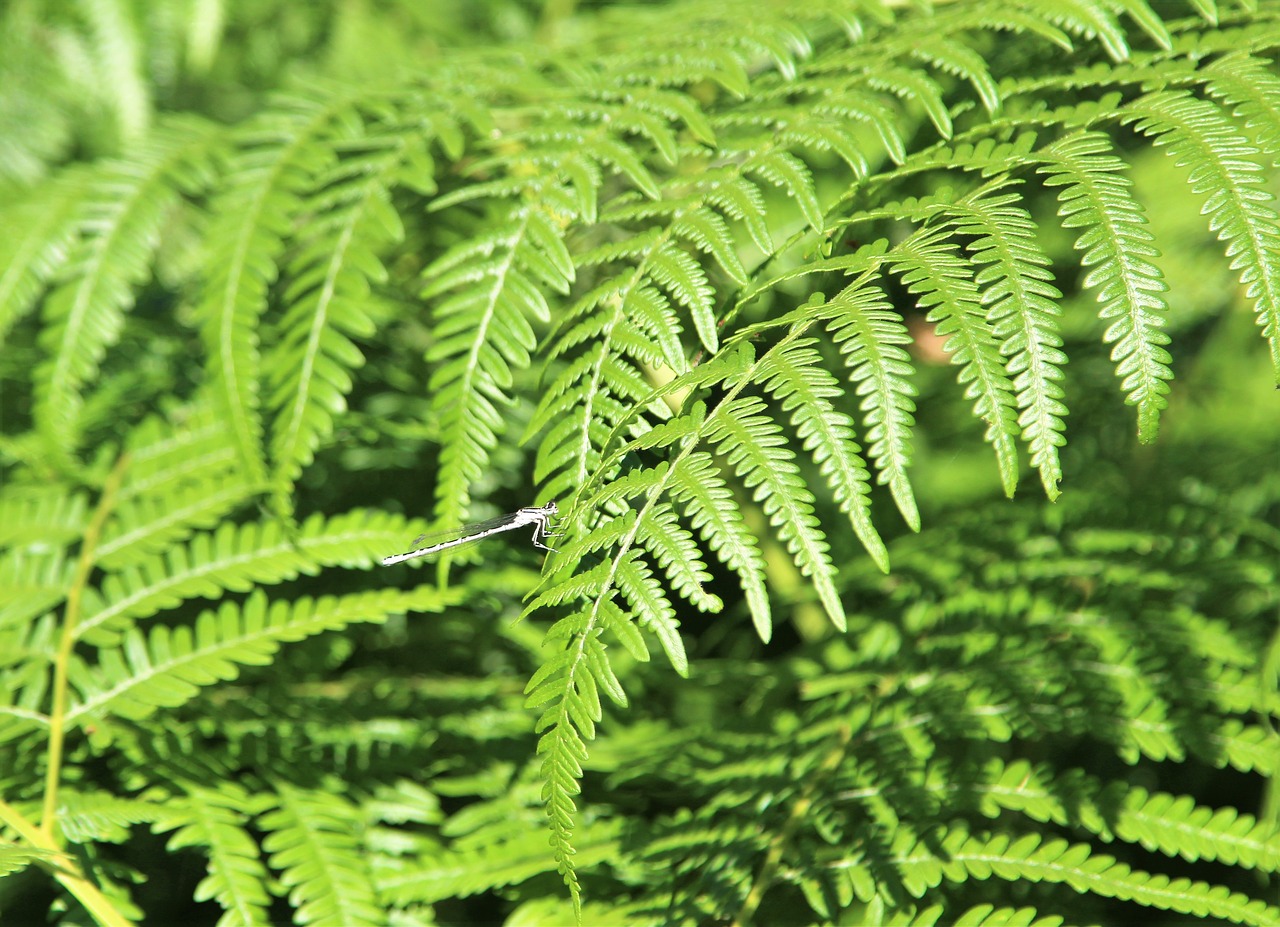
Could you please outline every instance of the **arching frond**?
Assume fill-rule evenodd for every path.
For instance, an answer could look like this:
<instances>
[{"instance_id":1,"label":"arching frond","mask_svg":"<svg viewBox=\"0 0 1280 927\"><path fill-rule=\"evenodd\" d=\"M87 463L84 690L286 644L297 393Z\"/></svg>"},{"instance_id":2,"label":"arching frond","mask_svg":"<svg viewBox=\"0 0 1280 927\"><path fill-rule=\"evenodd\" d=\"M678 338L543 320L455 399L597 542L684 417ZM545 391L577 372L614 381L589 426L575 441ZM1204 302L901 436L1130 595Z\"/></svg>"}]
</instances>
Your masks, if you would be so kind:
<instances>
[{"instance_id":1,"label":"arching frond","mask_svg":"<svg viewBox=\"0 0 1280 927\"><path fill-rule=\"evenodd\" d=\"M215 141L210 125L182 121L155 135L135 161L104 164L88 183L74 223L76 236L61 262L57 285L44 302L44 326L40 343L48 358L35 373L36 419L53 452L67 454L79 443L77 418L84 386L92 380L107 350L119 339L124 319L140 286L146 281L164 223L184 192L193 193L208 180L210 146Z\"/></svg>"},{"instance_id":2,"label":"arching frond","mask_svg":"<svg viewBox=\"0 0 1280 927\"><path fill-rule=\"evenodd\" d=\"M1259 324L1272 347L1272 362L1278 382L1280 377L1280 312L1280 231L1277 227L1277 214L1271 205L1276 198L1262 184L1262 167L1250 159L1259 153L1214 105L1175 91L1141 98L1130 106L1138 131L1154 136L1157 147L1167 146L1180 167L1189 167L1189 181L1195 194L1207 195L1202 211L1209 216L1210 229L1226 244L1226 256L1231 259L1231 268L1240 270L1240 280L1255 307Z\"/></svg>"},{"instance_id":3,"label":"arching frond","mask_svg":"<svg viewBox=\"0 0 1280 927\"><path fill-rule=\"evenodd\" d=\"M1170 341L1162 329L1167 304L1162 294L1169 288L1153 258L1157 256L1141 205L1131 195L1131 184L1123 175L1124 164L1111 153L1111 144L1100 133L1084 133L1065 137L1044 150L1046 185L1061 187L1059 211L1067 228L1084 228L1075 243L1089 272L1084 283L1096 290L1102 305L1100 316L1109 323L1103 339L1115 345L1111 354L1128 395L1126 401L1137 407L1139 436L1145 441L1155 440L1160 413L1167 405L1170 356L1163 346Z\"/></svg>"},{"instance_id":4,"label":"arching frond","mask_svg":"<svg viewBox=\"0 0 1280 927\"><path fill-rule=\"evenodd\" d=\"M1055 301L1063 295L1051 284L1052 276L1047 268L1050 262L1033 235L1034 224L1014 193L966 200L948 209L955 215L954 226L959 233L977 237L969 247L975 264L989 265L975 276L996 338L1001 338L1000 353L1007 358L1020 412L1018 423L1031 451L1031 463L1039 470L1047 496L1056 499L1062 474L1057 448L1066 443L1062 417L1067 411L1062 398L1060 365L1066 361L1061 338L1053 332L1059 312Z\"/></svg>"},{"instance_id":5,"label":"arching frond","mask_svg":"<svg viewBox=\"0 0 1280 927\"><path fill-rule=\"evenodd\" d=\"M280 339L265 358L270 391L269 406L277 411L271 438L273 477L282 493L311 459L317 443L331 431L333 415L341 412L353 384L350 370L363 363L363 355L351 338L372 336L377 328L366 306L372 300L371 285L384 282L387 275L377 252L404 236L400 219L389 203L389 188L418 139L394 135L369 137L343 146L342 159L320 178L304 209L311 214L306 238L288 267L284 298L288 307L279 325Z\"/></svg>"},{"instance_id":6,"label":"arching frond","mask_svg":"<svg viewBox=\"0 0 1280 927\"><path fill-rule=\"evenodd\" d=\"M974 413L988 426L985 438L993 447L1006 493L1012 495L1017 484L1018 466L1014 442L1017 432L1014 387L1001 361L995 332L980 307L980 295L968 267L957 256L953 245L936 235L925 234L898 247L890 258L891 265L903 275L903 281L911 292L917 293L920 307L928 309L927 321L935 323L937 336L948 338L943 347L953 363L961 366L959 381L966 385L965 396L975 400Z\"/></svg>"},{"instance_id":7,"label":"arching frond","mask_svg":"<svg viewBox=\"0 0 1280 927\"><path fill-rule=\"evenodd\" d=\"M342 139L349 108L345 98L327 102L294 95L284 98L236 133L233 166L212 206L215 218L207 236L207 278L202 283L203 298L198 308L208 359L211 390L230 427L241 466L252 482L264 482L267 470L264 458L260 384L262 373L260 321L266 308L268 288L276 281L287 235L305 208L304 194L313 179L333 161L333 151L320 140Z\"/></svg>"}]
</instances>

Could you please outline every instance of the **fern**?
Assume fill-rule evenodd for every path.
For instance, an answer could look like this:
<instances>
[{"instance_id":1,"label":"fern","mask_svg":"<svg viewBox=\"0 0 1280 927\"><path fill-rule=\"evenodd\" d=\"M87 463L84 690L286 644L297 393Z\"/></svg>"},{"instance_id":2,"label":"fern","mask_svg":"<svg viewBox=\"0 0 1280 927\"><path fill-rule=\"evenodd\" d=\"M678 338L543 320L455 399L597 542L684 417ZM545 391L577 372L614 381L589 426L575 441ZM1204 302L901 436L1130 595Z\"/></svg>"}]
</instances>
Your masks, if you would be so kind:
<instances>
[{"instance_id":1,"label":"fern","mask_svg":"<svg viewBox=\"0 0 1280 927\"><path fill-rule=\"evenodd\" d=\"M207 177L210 134L203 126L182 124L156 136L135 163L106 165L92 181L74 221L79 237L60 268L62 278L45 301L41 347L48 358L36 375L36 420L54 453L65 453L78 444L78 410L83 386L91 381L107 349L118 340L123 323L123 312L146 277L166 213L177 205L180 193L195 194Z\"/></svg>"},{"instance_id":2,"label":"fern","mask_svg":"<svg viewBox=\"0 0 1280 927\"><path fill-rule=\"evenodd\" d=\"M69 915L114 925L177 908L156 886L188 883L231 924L465 921L1119 923L1156 911L1262 925L1278 915L1254 880L1276 869L1270 804L1277 556L1274 426L1264 407L1280 367L1279 221L1269 188L1280 137L1274 6L1037 0L902 7L866 0L749 4L681 0L638 9L544 10L534 40L463 52L448 12L425 19L402 5L288 12L229 4L217 30L202 6L89 5L63 18L35 6L0 13L0 45L53 43L41 80L0 80L0 125L32 124L0 146L0 336L0 871L17 872L15 912L47 904L46 876ZM424 529L554 500L562 516L540 575L517 535L495 536L428 586L376 565ZM1049 500L1009 499L1029 464ZM1219 770L1250 786L1224 799Z\"/></svg>"},{"instance_id":3,"label":"fern","mask_svg":"<svg viewBox=\"0 0 1280 927\"><path fill-rule=\"evenodd\" d=\"M303 209L302 194L310 180L333 156L322 147L306 144L309 140L329 137L346 110L345 100L330 107L303 97L291 97L243 129L237 141L244 153L235 163L235 171L220 187L220 196L213 206L217 224L209 233L208 279L203 282L204 299L199 309L206 348L210 358L209 377L221 411L230 424L241 469L254 483L266 480L266 468L263 458L259 385L261 360L258 324L266 307L267 288L275 281L290 222Z\"/></svg>"},{"instance_id":4,"label":"fern","mask_svg":"<svg viewBox=\"0 0 1280 927\"><path fill-rule=\"evenodd\" d=\"M975 282L986 286L981 295L996 338L1002 338L1000 353L1009 358L1007 371L1017 375L1013 383L1018 407L1022 410L1017 422L1029 447L1032 465L1038 468L1047 496L1056 499L1062 474L1057 448L1065 444L1062 397L1060 365L1067 359L1060 349L1062 340L1052 332L1058 309L1053 301L1062 295L1048 280L1051 276L1045 268L1051 263L1031 234L1034 224L1013 193L956 204L954 226L959 233L980 236L971 246L974 263L993 265L977 275Z\"/></svg>"},{"instance_id":5,"label":"fern","mask_svg":"<svg viewBox=\"0 0 1280 927\"><path fill-rule=\"evenodd\" d=\"M289 900L297 910L297 921L302 924L330 924L373 923L381 919L375 905L371 880L361 863L359 834L350 830L351 809L338 797L326 792L308 791L281 784L261 820L261 825L270 832L263 845L275 867L281 871L283 884L290 891Z\"/></svg>"},{"instance_id":6,"label":"fern","mask_svg":"<svg viewBox=\"0 0 1280 927\"><path fill-rule=\"evenodd\" d=\"M376 255L380 247L403 236L399 218L387 202L390 181L408 159L408 143L396 136L366 141L367 151L352 145L341 163L317 183L312 202L303 207L312 214L313 238L302 244L288 269L290 284L285 296L291 308L280 323L281 333L266 363L271 373L271 405L279 410L272 434L273 471L282 488L290 487L322 438L329 433L332 414L344 408L344 398L353 386L348 370L362 363L362 355L349 336L371 336L377 327L363 304L371 300L370 284L384 281L387 273Z\"/></svg>"},{"instance_id":7,"label":"fern","mask_svg":"<svg viewBox=\"0 0 1280 927\"><path fill-rule=\"evenodd\" d=\"M248 822L247 812L256 806L244 791L238 788L213 790L194 788L177 802L176 813L166 818L161 830L177 829L166 845L170 851L176 851L189 846L208 848L210 863L208 876L197 886L194 896L197 901L215 899L225 912L221 923L255 923L266 919L269 900L265 885L267 873L257 846L245 827Z\"/></svg>"},{"instance_id":8,"label":"fern","mask_svg":"<svg viewBox=\"0 0 1280 927\"><path fill-rule=\"evenodd\" d=\"M1179 166L1191 166L1188 181L1196 194L1212 193L1201 210L1209 216L1210 229L1226 244L1232 268L1241 270L1240 279L1253 303L1265 335L1273 342L1280 310L1280 296L1274 276L1274 259L1280 249L1280 236L1276 229L1276 212L1267 204L1275 198L1260 185L1261 168L1249 159L1260 152L1246 141L1214 105L1172 92L1138 100L1133 105L1138 130L1156 137L1157 146L1169 141L1170 155L1177 159Z\"/></svg>"}]
</instances>

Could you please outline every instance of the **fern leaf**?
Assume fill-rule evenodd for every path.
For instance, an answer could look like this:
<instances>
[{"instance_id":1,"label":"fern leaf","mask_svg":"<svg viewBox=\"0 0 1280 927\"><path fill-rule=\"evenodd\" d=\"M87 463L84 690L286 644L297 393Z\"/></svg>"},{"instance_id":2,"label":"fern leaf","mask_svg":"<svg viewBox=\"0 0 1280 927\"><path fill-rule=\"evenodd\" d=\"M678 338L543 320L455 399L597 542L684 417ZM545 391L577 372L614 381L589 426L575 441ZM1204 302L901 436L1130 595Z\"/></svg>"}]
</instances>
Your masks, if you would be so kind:
<instances>
[{"instance_id":1,"label":"fern leaf","mask_svg":"<svg viewBox=\"0 0 1280 927\"><path fill-rule=\"evenodd\" d=\"M911 343L911 339L900 316L892 310L882 291L873 285L854 283L828 303L822 314L830 319L828 326L850 369L850 378L860 396L869 455L877 468L879 483L888 485L898 508L909 527L916 531L920 529L919 515L907 471L912 459L911 431L913 420L915 390L907 379L913 372L909 356L899 345Z\"/></svg>"},{"instance_id":2,"label":"fern leaf","mask_svg":"<svg viewBox=\"0 0 1280 927\"><path fill-rule=\"evenodd\" d=\"M823 226L823 214L815 192L812 174L804 163L785 150L773 150L753 159L748 166L749 170L783 190L796 201L806 220L814 230L820 230Z\"/></svg>"},{"instance_id":3,"label":"fern leaf","mask_svg":"<svg viewBox=\"0 0 1280 927\"><path fill-rule=\"evenodd\" d=\"M417 862L409 871L378 880L379 888L391 901L399 905L437 902L452 898L465 897L526 882L549 870L545 835L537 831L523 833L476 848L462 848L437 854ZM577 862L586 869L616 858L619 847L618 827L611 821L598 821L583 829L576 839Z\"/></svg>"},{"instance_id":4,"label":"fern leaf","mask_svg":"<svg viewBox=\"0 0 1280 927\"><path fill-rule=\"evenodd\" d=\"M765 585L765 562L754 536L745 523L733 496L710 455L701 451L688 455L672 473L671 486L672 499L685 504L693 528L703 536L707 544L738 577L757 633L766 641L771 634L772 625L770 604Z\"/></svg>"},{"instance_id":5,"label":"fern leaf","mask_svg":"<svg viewBox=\"0 0 1280 927\"><path fill-rule=\"evenodd\" d=\"M4 658L0 665L4 670L0 677L0 743L15 741L34 730L47 732L50 722L46 709L49 684L47 666L53 661L56 650L56 627L51 614L30 624L30 629L0 628L0 645L4 646Z\"/></svg>"},{"instance_id":6,"label":"fern leaf","mask_svg":"<svg viewBox=\"0 0 1280 927\"><path fill-rule=\"evenodd\" d=\"M33 864L46 863L52 863L56 858L54 851L5 845L0 847L0 876L17 873L22 871Z\"/></svg>"},{"instance_id":7,"label":"fern leaf","mask_svg":"<svg viewBox=\"0 0 1280 927\"><path fill-rule=\"evenodd\" d=\"M1165 147L1180 167L1190 167L1189 180L1193 192L1208 195L1201 211L1208 215L1210 229L1225 243L1231 269L1238 269L1248 297L1253 300L1259 323L1270 348L1274 375L1280 383L1280 232L1273 194L1265 187L1262 167L1254 159L1259 150L1242 137L1214 104L1194 98L1184 92L1171 91L1147 96L1130 105L1139 132L1155 136L1156 147Z\"/></svg>"},{"instance_id":8,"label":"fern leaf","mask_svg":"<svg viewBox=\"0 0 1280 927\"><path fill-rule=\"evenodd\" d=\"M58 809L58 825L67 841L78 844L95 842L124 843L129 839L131 826L139 823L156 821L166 813L162 804L139 798L121 798L106 792L68 789L60 793L60 805Z\"/></svg>"},{"instance_id":9,"label":"fern leaf","mask_svg":"<svg viewBox=\"0 0 1280 927\"><path fill-rule=\"evenodd\" d=\"M8 207L0 216L0 226L8 230L0 244L0 343L4 342L10 329L31 307L43 288L49 284L77 245L78 222L77 215L82 209L86 181L92 185L94 174L70 172L44 190L38 199Z\"/></svg>"},{"instance_id":10,"label":"fern leaf","mask_svg":"<svg viewBox=\"0 0 1280 927\"><path fill-rule=\"evenodd\" d=\"M1067 0L1063 3L1056 0L1036 0L1029 4L1042 19L1061 26L1069 32L1089 40L1101 42L1110 57L1115 61L1124 61L1129 58L1130 50L1127 39L1114 14L1113 9L1090 0Z\"/></svg>"},{"instance_id":11,"label":"fern leaf","mask_svg":"<svg viewBox=\"0 0 1280 927\"><path fill-rule=\"evenodd\" d=\"M1013 386L1001 362L994 334L980 309L979 296L966 264L957 258L954 246L937 235L926 235L900 245L891 256L892 265L903 273L903 280L911 292L920 294L919 304L930 309L927 319L935 323L938 336L950 336L944 346L952 362L961 366L960 383L967 384L965 396L975 400L974 411L988 426L985 438L993 447L1006 494L1012 496L1017 485L1018 463L1014 441L1017 431Z\"/></svg>"},{"instance_id":12,"label":"fern leaf","mask_svg":"<svg viewBox=\"0 0 1280 927\"><path fill-rule=\"evenodd\" d=\"M306 790L283 783L275 783L274 807L259 816L257 822L267 833L262 846L269 853L272 867L279 870L298 924L343 927L354 924L373 925L387 922L384 912L378 907L359 828L360 812L345 799L327 790Z\"/></svg>"},{"instance_id":13,"label":"fern leaf","mask_svg":"<svg viewBox=\"0 0 1280 927\"><path fill-rule=\"evenodd\" d=\"M988 71L986 63L976 51L962 44L930 38L912 42L910 46L912 56L930 63L944 72L958 76L969 82L978 94L988 113L993 114L999 109L1001 103L999 89Z\"/></svg>"},{"instance_id":14,"label":"fern leaf","mask_svg":"<svg viewBox=\"0 0 1280 927\"><path fill-rule=\"evenodd\" d=\"M717 213L708 209L700 208L681 214L673 226L673 233L689 241L701 250L713 256L734 282L744 286L747 281L747 274L738 257L735 243L727 225Z\"/></svg>"},{"instance_id":15,"label":"fern leaf","mask_svg":"<svg viewBox=\"0 0 1280 927\"><path fill-rule=\"evenodd\" d=\"M659 504L649 508L641 524L637 538L665 571L672 588L701 610L709 612L720 611L721 601L704 587L711 579L692 536L679 522L670 506Z\"/></svg>"},{"instance_id":16,"label":"fern leaf","mask_svg":"<svg viewBox=\"0 0 1280 927\"><path fill-rule=\"evenodd\" d=\"M711 298L712 290L701 267L682 249L664 242L656 250L651 257L650 270L656 280L669 290L672 297L690 311L699 339L707 351L714 353L718 348L717 327Z\"/></svg>"},{"instance_id":17,"label":"fern leaf","mask_svg":"<svg viewBox=\"0 0 1280 927\"><path fill-rule=\"evenodd\" d=\"M252 496L256 488L243 480L225 423L206 402L177 408L167 415L150 417L133 430L128 438L129 462L112 514L95 549L95 563L112 572L137 564L191 535L193 530L211 527L232 510Z\"/></svg>"},{"instance_id":18,"label":"fern leaf","mask_svg":"<svg viewBox=\"0 0 1280 927\"><path fill-rule=\"evenodd\" d=\"M948 140L952 136L953 124L938 83L923 72L901 67L891 67L874 70L867 75L868 85L874 88L891 92L905 101L917 102L928 115L939 135ZM898 157L896 161L901 164L905 157Z\"/></svg>"},{"instance_id":19,"label":"fern leaf","mask_svg":"<svg viewBox=\"0 0 1280 927\"><path fill-rule=\"evenodd\" d=\"M88 521L88 498L84 493L69 491L65 486L49 487L11 488L0 499L0 547L26 547L33 544L66 542L80 534Z\"/></svg>"},{"instance_id":20,"label":"fern leaf","mask_svg":"<svg viewBox=\"0 0 1280 927\"><path fill-rule=\"evenodd\" d=\"M1018 421L1048 496L1055 500L1062 474L1057 449L1065 443L1060 365L1066 362L1056 330L1060 313L1055 302L1062 294L1051 284L1050 261L1039 246L1033 233L1035 226L1029 214L1019 206L1017 194L971 197L947 210L958 215L953 225L960 233L978 237L969 247L974 264L989 265L976 276L995 336L1001 339L1000 351L1008 360L1021 413Z\"/></svg>"},{"instance_id":21,"label":"fern leaf","mask_svg":"<svg viewBox=\"0 0 1280 927\"><path fill-rule=\"evenodd\" d=\"M1274 922L1280 911L1260 900L1208 883L1137 871L1107 855L1094 853L1089 846L1030 834L1015 840L1005 833L989 837L968 833L962 828L953 828L941 842L945 857L939 858L921 842L897 857L908 892L918 896L942 879L987 878L1024 879L1066 884L1078 891L1135 902L1150 908L1257 925Z\"/></svg>"},{"instance_id":22,"label":"fern leaf","mask_svg":"<svg viewBox=\"0 0 1280 927\"><path fill-rule=\"evenodd\" d=\"M423 295L429 297L447 294L436 306L438 342L428 351L427 359L439 365L429 381L434 411L439 418L443 445L436 491L436 519L450 526L464 521L472 487L482 474L505 422L498 406L506 403L506 392L512 384L511 368L527 368L536 339L528 317L548 321L549 309L544 296L529 275L535 270L546 272L549 265L528 255L545 255L547 239L558 239L562 233L552 217L533 201L513 204L498 224L499 232L466 242L447 253L423 273L430 282ZM556 288L566 293L571 278L561 277Z\"/></svg>"},{"instance_id":23,"label":"fern leaf","mask_svg":"<svg viewBox=\"0 0 1280 927\"><path fill-rule=\"evenodd\" d=\"M1280 864L1272 847L1275 826L1231 807L1213 808L1197 804L1190 796L1153 792L1137 787L1121 787L1120 783L1107 784L1072 769L1056 777L1050 771L1021 760L1006 766L994 762L989 769L989 785L984 788L984 813L994 818L1004 809L1016 810L1038 821L1077 822L1108 841L1118 839L1190 861L1208 860L1272 871ZM1061 800L1063 786L1070 789L1075 799L1068 808Z\"/></svg>"},{"instance_id":24,"label":"fern leaf","mask_svg":"<svg viewBox=\"0 0 1280 927\"><path fill-rule=\"evenodd\" d=\"M1158 267L1150 260L1158 255L1140 204L1131 196L1131 183L1122 175L1123 163L1111 154L1110 140L1098 133L1088 132L1066 137L1043 149L1044 163L1039 171L1048 175L1046 186L1061 186L1059 212L1065 227L1086 229L1075 241L1085 267L1092 267L1084 284L1097 289L1102 306L1100 316L1111 323L1104 334L1104 341L1115 345L1112 352L1128 403L1138 407L1138 437L1146 443L1155 439L1161 410L1167 406L1170 357L1163 347L1170 339L1161 329L1167 305L1162 294L1168 288Z\"/></svg>"},{"instance_id":25,"label":"fern leaf","mask_svg":"<svg viewBox=\"0 0 1280 927\"><path fill-rule=\"evenodd\" d=\"M289 537L278 522L222 525L212 533L198 533L185 545L172 548L104 578L99 592L87 590L84 617L77 627L78 637L97 646L112 645L116 634L131 626L132 621L172 607L189 598L217 598L229 590L249 590L254 584L278 582L318 570L320 566L370 564L414 533L405 520L379 513L358 511L328 519L315 515L302 524L296 537Z\"/></svg>"},{"instance_id":26,"label":"fern leaf","mask_svg":"<svg viewBox=\"0 0 1280 927\"><path fill-rule=\"evenodd\" d=\"M237 678L242 665L266 665L282 644L360 621L379 621L396 612L435 610L443 605L438 592L429 586L408 593L392 590L340 597L304 598L292 603L280 599L268 606L265 594L253 593L243 606L228 601L216 611L205 611L197 617L194 628L157 626L146 639L136 628L126 633L120 649L102 649L99 665L78 681L82 700L67 713L68 726L89 718L113 714L132 719L142 718L159 708L172 708L189 701L201 686Z\"/></svg>"},{"instance_id":27,"label":"fern leaf","mask_svg":"<svg viewBox=\"0 0 1280 927\"><path fill-rule=\"evenodd\" d=\"M883 571L888 572L888 553L870 518L869 475L854 436L853 419L834 408L832 400L844 395L835 378L821 366L821 358L815 349L816 339L802 338L772 352L762 370L766 378L764 388L781 401L783 410L791 412L797 435L818 464L820 471L831 486L835 500L872 558Z\"/></svg>"},{"instance_id":28,"label":"fern leaf","mask_svg":"<svg viewBox=\"0 0 1280 927\"><path fill-rule=\"evenodd\" d=\"M835 584L835 572L827 552L828 546L813 513L813 498L803 481L779 426L763 414L764 402L751 397L740 397L728 402L708 418L707 439L720 447L729 463L743 479L746 486L756 488L754 495L794 558L802 574L811 578L828 615L839 630L845 630L846 619ZM762 640L768 642L772 628L756 626ZM761 616L752 613L758 623Z\"/></svg>"},{"instance_id":29,"label":"fern leaf","mask_svg":"<svg viewBox=\"0 0 1280 927\"><path fill-rule=\"evenodd\" d=\"M651 278L691 310L702 343L718 345L717 327L709 299L710 288L700 265L669 239L680 229L687 214L677 211L667 232L645 232L589 252L582 263L635 261L634 268L625 269L584 295L569 312L567 326L551 350L552 357L562 356L581 343L590 342L586 351L563 370L544 396L526 432L531 434L547 426L555 415L561 416L539 449L536 473L538 480L560 471L543 490L554 496L580 487L599 462L599 448L606 444L609 430L644 413L659 419L670 416L670 407L661 402L648 370L663 363L681 374L688 371L677 319L664 292L647 281ZM700 224L711 237L717 235L715 215L709 212ZM703 233L689 225L686 233L695 237ZM655 204L652 209L667 213L667 204Z\"/></svg>"},{"instance_id":30,"label":"fern leaf","mask_svg":"<svg viewBox=\"0 0 1280 927\"><path fill-rule=\"evenodd\" d=\"M1172 40L1168 30L1163 20L1144 0L1116 0L1116 6L1123 11L1154 41L1163 49L1167 51L1172 48Z\"/></svg>"},{"instance_id":31,"label":"fern leaf","mask_svg":"<svg viewBox=\"0 0 1280 927\"><path fill-rule=\"evenodd\" d=\"M72 581L74 565L59 553L43 554L17 551L0 558L0 628L6 628L16 633L64 600Z\"/></svg>"},{"instance_id":32,"label":"fern leaf","mask_svg":"<svg viewBox=\"0 0 1280 927\"><path fill-rule=\"evenodd\" d=\"M1201 71L1206 78L1205 89L1212 96L1233 108L1233 114L1242 120L1259 148L1270 156L1280 151L1280 80L1268 67L1264 60L1244 53L1231 53L1218 58Z\"/></svg>"},{"instance_id":33,"label":"fern leaf","mask_svg":"<svg viewBox=\"0 0 1280 927\"><path fill-rule=\"evenodd\" d=\"M314 142L331 134L346 105L344 100L330 106L298 96L277 99L275 106L251 122L236 137L239 147L222 194L215 200L212 210L216 218L207 234L209 278L202 283L205 296L198 309L209 359L210 386L234 436L237 455L250 482L264 484L267 470L263 457L261 409L259 399L261 369L259 322L267 306L268 290L277 278L279 262L296 217L302 214L304 191L330 161L329 147Z\"/></svg>"},{"instance_id":34,"label":"fern leaf","mask_svg":"<svg viewBox=\"0 0 1280 927\"><path fill-rule=\"evenodd\" d=\"M572 841L576 808L573 796L580 792L579 781L587 754L586 743L573 719L590 716L584 706L579 679L590 672L583 659L587 637L596 633L589 625L589 614L579 613L556 623L565 629L559 633L554 625L547 637L577 633L569 647L545 661L541 670L530 681L526 689L528 696L526 707L539 708L551 702L538 719L537 730L541 733L536 751L543 757L540 776L543 783L542 794L551 830L550 840L557 868L570 892L576 916L581 917L581 887L577 872Z\"/></svg>"},{"instance_id":35,"label":"fern leaf","mask_svg":"<svg viewBox=\"0 0 1280 927\"><path fill-rule=\"evenodd\" d=\"M753 241L763 254L773 253L774 245L765 219L766 211L764 198L758 186L748 178L728 175L720 175L713 173L706 178L708 185L707 202L715 206L727 215L744 224Z\"/></svg>"},{"instance_id":36,"label":"fern leaf","mask_svg":"<svg viewBox=\"0 0 1280 927\"><path fill-rule=\"evenodd\" d=\"M635 615L638 623L657 633L665 648L669 641L680 642L667 654L682 676L687 674L687 661L679 635L679 623L675 616L675 610L660 583L646 564L639 558L638 551L633 549L625 552L618 561L615 570L615 581L621 594ZM649 655L642 636L636 636L635 641L625 631L619 636L624 642L633 641L627 649L639 660L647 662Z\"/></svg>"},{"instance_id":37,"label":"fern leaf","mask_svg":"<svg viewBox=\"0 0 1280 927\"><path fill-rule=\"evenodd\" d=\"M177 829L167 842L167 849L174 851L188 847L198 847L208 852L208 875L195 887L195 901L215 900L224 911L218 927L267 922L270 899L266 890L268 874L256 843L247 832L246 825L257 804L246 791L233 783L221 783L218 790L195 787L170 802L174 813L154 829L161 831Z\"/></svg>"},{"instance_id":38,"label":"fern leaf","mask_svg":"<svg viewBox=\"0 0 1280 927\"><path fill-rule=\"evenodd\" d=\"M266 358L271 392L268 405L277 411L271 442L274 483L282 499L302 468L310 462L316 446L331 431L333 416L345 409L345 396L352 388L351 369L363 363L363 355L351 338L372 336L377 327L365 306L371 301L370 283L383 283L388 275L377 255L379 249L404 237L400 219L389 202L388 187L408 156L409 145L404 138L372 136L344 146L342 160L320 179L309 202L309 233L287 270L290 282L283 296L289 306L280 324L281 339Z\"/></svg>"},{"instance_id":39,"label":"fern leaf","mask_svg":"<svg viewBox=\"0 0 1280 927\"><path fill-rule=\"evenodd\" d=\"M161 225L176 206L181 187L196 185L192 172L203 178L212 135L209 125L186 121L152 137L132 161L105 164L90 183L78 220L79 235L61 271L61 282L45 300L41 345L48 359L36 372L36 420L56 456L63 457L78 444L78 424L82 387L92 379L108 348L117 342L137 287L148 278L154 250L159 246Z\"/></svg>"}]
</instances>

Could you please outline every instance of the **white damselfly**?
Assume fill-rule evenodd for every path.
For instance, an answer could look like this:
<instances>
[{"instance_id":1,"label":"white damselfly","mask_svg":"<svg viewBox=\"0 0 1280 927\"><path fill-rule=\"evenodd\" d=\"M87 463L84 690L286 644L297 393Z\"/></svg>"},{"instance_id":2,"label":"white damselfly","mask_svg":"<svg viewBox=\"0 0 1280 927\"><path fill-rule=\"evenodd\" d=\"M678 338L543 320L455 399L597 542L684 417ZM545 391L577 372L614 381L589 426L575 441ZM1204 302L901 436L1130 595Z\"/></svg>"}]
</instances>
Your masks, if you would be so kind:
<instances>
[{"instance_id":1,"label":"white damselfly","mask_svg":"<svg viewBox=\"0 0 1280 927\"><path fill-rule=\"evenodd\" d=\"M543 539L552 535L549 529L550 518L558 513L557 503L553 501L544 506L527 507L506 515L468 525L436 535L419 537L414 543L428 542L406 553L383 558L382 565L387 566L429 555L451 548L471 543L492 535L529 525L533 526L532 540L535 546L550 551L555 550L543 543Z\"/></svg>"}]
</instances>

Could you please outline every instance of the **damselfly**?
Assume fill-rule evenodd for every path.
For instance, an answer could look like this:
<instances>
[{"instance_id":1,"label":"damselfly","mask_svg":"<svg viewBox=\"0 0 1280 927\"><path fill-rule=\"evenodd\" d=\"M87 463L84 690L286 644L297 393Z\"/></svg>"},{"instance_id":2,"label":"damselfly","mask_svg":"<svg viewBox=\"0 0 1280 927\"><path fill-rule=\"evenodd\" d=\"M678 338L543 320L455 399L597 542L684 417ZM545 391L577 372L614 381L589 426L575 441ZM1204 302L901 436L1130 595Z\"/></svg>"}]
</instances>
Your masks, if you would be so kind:
<instances>
[{"instance_id":1,"label":"damselfly","mask_svg":"<svg viewBox=\"0 0 1280 927\"><path fill-rule=\"evenodd\" d=\"M551 551L555 550L543 543L543 539L552 535L549 529L549 521L558 511L556 502L552 501L544 506L527 507L506 515L468 525L436 535L419 537L414 543L428 542L406 553L383 558L382 565L388 566L480 540L489 536L529 525L533 526L532 540L535 546Z\"/></svg>"}]
</instances>

